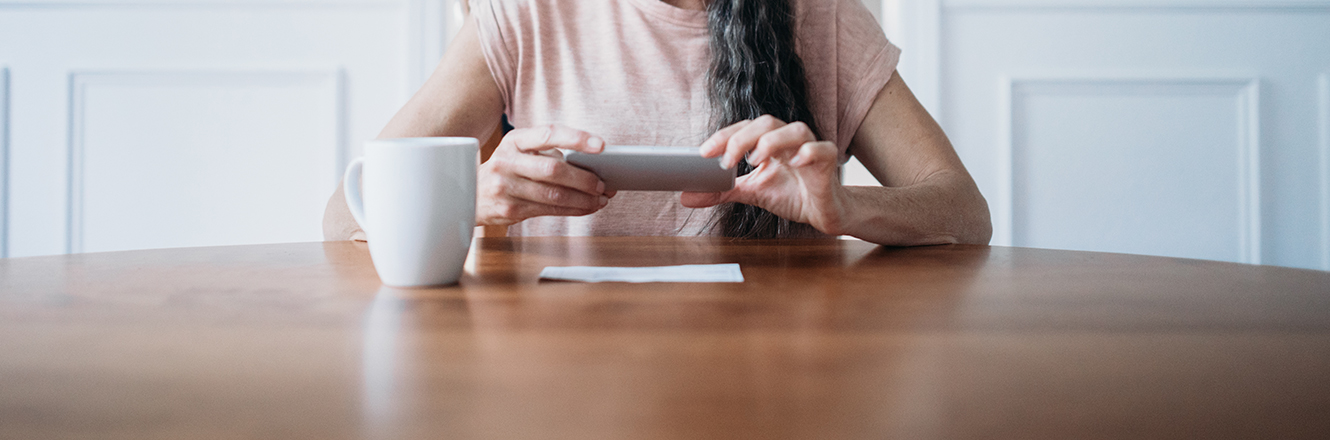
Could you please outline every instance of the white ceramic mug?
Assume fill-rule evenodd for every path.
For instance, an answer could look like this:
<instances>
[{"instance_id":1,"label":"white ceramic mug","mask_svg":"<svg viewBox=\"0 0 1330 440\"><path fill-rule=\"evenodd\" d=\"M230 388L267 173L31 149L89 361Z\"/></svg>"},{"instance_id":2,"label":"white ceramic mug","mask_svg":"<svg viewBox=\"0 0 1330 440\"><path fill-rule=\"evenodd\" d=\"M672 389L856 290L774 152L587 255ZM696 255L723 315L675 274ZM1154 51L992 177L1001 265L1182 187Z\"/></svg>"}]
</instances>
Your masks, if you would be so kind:
<instances>
[{"instance_id":1,"label":"white ceramic mug","mask_svg":"<svg viewBox=\"0 0 1330 440\"><path fill-rule=\"evenodd\" d=\"M474 231L478 145L476 138L436 137L372 140L365 145L365 156L354 161L347 168L343 185L348 207L366 235L372 260L382 282L388 286L411 287L452 284L460 278Z\"/></svg>"}]
</instances>

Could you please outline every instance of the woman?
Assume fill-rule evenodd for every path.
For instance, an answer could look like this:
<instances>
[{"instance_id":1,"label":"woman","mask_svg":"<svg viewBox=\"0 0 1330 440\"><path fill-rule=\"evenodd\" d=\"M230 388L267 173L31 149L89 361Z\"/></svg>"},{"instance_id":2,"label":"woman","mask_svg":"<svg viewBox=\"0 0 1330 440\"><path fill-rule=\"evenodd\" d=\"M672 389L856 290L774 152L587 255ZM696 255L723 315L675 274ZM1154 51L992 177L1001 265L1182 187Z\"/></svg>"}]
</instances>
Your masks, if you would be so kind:
<instances>
[{"instance_id":1,"label":"woman","mask_svg":"<svg viewBox=\"0 0 1330 440\"><path fill-rule=\"evenodd\" d=\"M380 137L471 136L486 142L505 113L516 128L504 135L492 157L478 170L477 224L508 227L509 235L721 235L741 237L848 235L884 245L987 243L992 233L987 204L943 133L894 71L900 51L888 42L870 13L856 0L473 0L468 21L427 83L390 122ZM596 175L561 162L556 147L597 154L606 145L702 145L702 154L747 172L725 193L608 193ZM325 218L325 235L336 241L361 236L336 193ZM884 187L844 187L839 182L839 163L854 154Z\"/></svg>"}]
</instances>

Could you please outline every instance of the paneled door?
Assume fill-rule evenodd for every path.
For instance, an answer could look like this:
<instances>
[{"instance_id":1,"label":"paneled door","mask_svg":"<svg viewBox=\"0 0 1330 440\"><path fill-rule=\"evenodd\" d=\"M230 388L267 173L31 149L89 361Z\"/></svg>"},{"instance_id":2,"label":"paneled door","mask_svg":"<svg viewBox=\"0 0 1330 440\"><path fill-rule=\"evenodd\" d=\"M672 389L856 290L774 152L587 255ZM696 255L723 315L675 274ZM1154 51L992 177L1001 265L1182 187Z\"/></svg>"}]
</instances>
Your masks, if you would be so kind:
<instances>
[{"instance_id":1,"label":"paneled door","mask_svg":"<svg viewBox=\"0 0 1330 440\"><path fill-rule=\"evenodd\" d=\"M461 18L455 1L447 0L0 0L0 146L7 160L0 169L0 222L0 257L152 248L319 240L322 209L349 158L360 154L359 145L378 131L431 70Z\"/></svg>"},{"instance_id":2,"label":"paneled door","mask_svg":"<svg viewBox=\"0 0 1330 440\"><path fill-rule=\"evenodd\" d=\"M888 0L898 39L905 51L901 72L943 124L988 199L994 216L994 244L1134 253L1330 269L1330 187L1327 182L1330 141L1330 0Z\"/></svg>"}]
</instances>

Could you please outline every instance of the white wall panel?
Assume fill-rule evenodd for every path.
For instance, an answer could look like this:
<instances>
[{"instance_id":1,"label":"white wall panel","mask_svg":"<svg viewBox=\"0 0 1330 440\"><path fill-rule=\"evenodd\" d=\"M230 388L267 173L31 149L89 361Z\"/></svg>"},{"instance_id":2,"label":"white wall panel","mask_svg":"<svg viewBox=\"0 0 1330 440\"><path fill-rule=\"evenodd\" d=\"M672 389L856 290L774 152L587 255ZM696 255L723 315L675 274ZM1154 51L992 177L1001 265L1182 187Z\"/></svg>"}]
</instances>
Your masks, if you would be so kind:
<instances>
[{"instance_id":1,"label":"white wall panel","mask_svg":"<svg viewBox=\"0 0 1330 440\"><path fill-rule=\"evenodd\" d=\"M9 71L7 67L0 66L0 259L8 256L8 235L9 179L9 112L10 102L9 79Z\"/></svg>"},{"instance_id":2,"label":"white wall panel","mask_svg":"<svg viewBox=\"0 0 1330 440\"><path fill-rule=\"evenodd\" d=\"M1260 241L1258 81L1251 79L1165 78L1047 78L1012 81L1008 109L1011 195L996 194L998 205L1006 199L1008 224L1013 245L1107 251L1260 263Z\"/></svg>"},{"instance_id":3,"label":"white wall panel","mask_svg":"<svg viewBox=\"0 0 1330 440\"><path fill-rule=\"evenodd\" d=\"M269 72L152 72L76 73L71 76L70 225L69 252L94 252L132 249L321 240L320 221L328 188L334 187L345 155L340 133L342 106L340 73Z\"/></svg>"},{"instance_id":4,"label":"white wall panel","mask_svg":"<svg viewBox=\"0 0 1330 440\"><path fill-rule=\"evenodd\" d=\"M1327 267L1323 179L1317 117L1321 105L1316 80L1330 65L1330 0L1267 1L1263 0L940 0L935 9L900 18L903 23L937 21L936 51L915 56L916 60L938 59L938 117L989 200L997 223L994 245L1013 244L1011 216L1025 216L1026 237L1048 239L1058 231L1050 225L1070 225L1082 213L1074 208L1012 212L1014 178L1050 178L1048 169L1061 165L1050 161L1027 162L1025 171L1011 169L1012 146L1011 85L1004 79L1035 73L1056 77L1069 72L1083 77L1260 78L1260 102L1250 110L1252 122L1259 119L1258 156L1242 165L1233 161L1231 169L1258 166L1246 190L1260 192L1244 199L1235 192L1233 177L1223 183L1226 204L1257 203L1244 214L1233 211L1198 226L1226 233L1214 240L1230 247L1202 252L1157 249L1161 224L1145 224L1123 236L1084 237L1037 242L1039 246L1123 250L1313 268ZM1103 152L1104 145L1073 142L1077 131L1096 132L1130 123L1152 139L1178 140L1160 148L1185 153L1193 141L1235 132L1234 95L1217 94L1178 96L1180 88L1126 88L1120 98L1143 100L1133 105L1115 104L1111 96L1058 104L1063 97L1038 97L1032 104L1064 105L1066 115L1056 115L1051 108L1038 107L1034 119L1020 122L1023 127L1067 144L1063 147L1092 157ZM1103 175L1085 175L1083 184L1105 189L1116 182L1152 180L1164 188L1186 192L1194 201L1206 197L1210 188L1182 175L1166 182L1158 181L1159 172L1147 161ZM1221 156L1210 150L1188 152L1189 159L1207 166L1218 164ZM1226 117L1199 103L1209 99L1229 110ZM1146 202L1137 198L1114 211L1129 212ZM1180 223L1193 218L1180 211L1165 220ZM1233 243L1248 243L1248 252L1236 252ZM912 44L903 42L927 53L930 43ZM1234 223L1234 219L1246 218L1249 228ZM929 32L906 33L926 40ZM901 14L912 11L902 1ZM1228 141L1225 155L1236 148Z\"/></svg>"},{"instance_id":5,"label":"white wall panel","mask_svg":"<svg viewBox=\"0 0 1330 440\"><path fill-rule=\"evenodd\" d=\"M113 213L106 204L109 188L168 190L177 178L202 188L201 197L223 197L214 184L221 175L201 170L177 175L165 169L144 170L136 179L111 182L110 168L134 163L102 162L102 157L184 155L174 159L186 163L206 159L220 162L259 154L259 148L283 148L269 153L310 155L298 163L283 155L284 181L267 165L232 163L228 166L249 166L237 173L293 193L319 193L304 203L321 205L332 192L339 165L329 161L331 151L291 142L292 138L340 136L350 158L360 154L362 142L374 137L432 69L457 24L451 0L62 0L30 1L0 0L0 57L12 72L11 135L9 256L55 254L74 249L101 250L125 248L134 236L112 240L138 213ZM211 234L214 239L180 235L132 247L320 239L318 222L305 218L298 232L292 225L274 224L272 231L239 234L258 220L298 209L287 205L265 214L274 202L260 193L246 209L227 213L250 213L249 218L227 218L194 212L197 202L173 202L173 215L196 223L179 229ZM291 72L311 72L324 79L332 71L342 71L340 87L320 79L277 86L267 81ZM225 134L243 142L225 144L211 138L192 137L166 123ZM339 122L328 118L326 102L340 93L345 109ZM91 87L76 99L69 72L97 73L76 77ZM84 165L82 173L71 175L71 158ZM280 133L272 121L287 121L290 132ZM70 156L78 134L82 157ZM143 84L141 77L161 78L161 84ZM133 142L131 128L149 142ZM318 168L318 183L309 183L314 168ZM227 221L239 229L218 230ZM324 186L318 192L305 187L312 184ZM84 201L70 203L76 191Z\"/></svg>"},{"instance_id":6,"label":"white wall panel","mask_svg":"<svg viewBox=\"0 0 1330 440\"><path fill-rule=\"evenodd\" d=\"M1073 244L1056 235L1077 224L1075 215L1093 207L1055 202L1068 194L1042 193L1044 185L1013 186L1047 179L1098 191L1119 180L1154 181L1200 206L1197 210L1172 208L1154 198L1170 194L1141 188L1118 212L1166 212L1166 222L1142 225L1133 233L1080 244L1098 250L1124 250L1330 269L1330 133L1325 76L1330 66L1330 0L864 0L884 21L888 35L905 50L900 70L923 103L939 118L993 206L1000 245L1020 239L1062 248ZM16 256L123 247L101 223L122 228L136 220L109 214L110 188L135 189L133 180L107 173L125 164L97 158L180 154L180 162L250 157L283 136L264 124L294 111L293 131L311 137L340 135L353 157L426 77L460 23L451 0L0 0L0 58L10 71L8 243L0 251ZM1214 170L1230 159L1229 175L1207 173L1214 187L1181 178L1161 183L1161 163L1142 162L1105 174L1057 175L1057 169L1118 152L1109 141L1082 142L1069 134L1110 130L1136 126L1137 149L1163 138L1176 140L1164 148ZM1185 79L1196 71L1223 77L1261 78L1260 102L1247 113L1233 109L1249 90L1172 82L1154 89L1135 82L1086 83L1085 78L1121 78L1120 72ZM337 96L321 78L274 87L251 77L312 69L343 71L341 126L330 135L319 102ZM1153 248L1169 230L1189 221L1219 232L1207 250L1194 239L1162 249ZM147 130L152 119L256 141L231 143L196 138L179 130ZM212 188L222 175L201 171L178 177L158 168L137 173ZM295 188L312 177L320 164L292 164L282 187ZM1021 72L1078 72L1080 83L1056 85ZM92 86L76 99L68 72L112 73L81 77ZM1243 144L1236 128L1260 120L1259 138ZM135 84L135 72L174 78L161 84ZM176 202L172 215L190 215L197 201ZM135 144L133 129L155 133L157 141ZM316 162L328 160L328 149L302 150ZM854 168L846 180L872 182L863 170ZM1256 158L1239 159L1241 148L1260 148ZM1078 153L1064 161L1047 159L1066 150ZM71 160L78 157L84 168L71 174ZM218 219L204 215L196 219L203 227ZM1192 147L1204 143L1224 146L1200 151ZM272 177L270 169L256 167L249 171ZM190 244L192 238L177 235L175 243ZM1219 220L1199 222L1202 211ZM292 233L280 241L308 238ZM83 202L70 203L76 190ZM239 242L237 237L207 243Z\"/></svg>"},{"instance_id":7,"label":"white wall panel","mask_svg":"<svg viewBox=\"0 0 1330 440\"><path fill-rule=\"evenodd\" d=\"M1321 260L1322 270L1330 271L1330 73L1322 73L1319 78L1319 112L1319 148L1321 183L1321 247L1322 251Z\"/></svg>"}]
</instances>

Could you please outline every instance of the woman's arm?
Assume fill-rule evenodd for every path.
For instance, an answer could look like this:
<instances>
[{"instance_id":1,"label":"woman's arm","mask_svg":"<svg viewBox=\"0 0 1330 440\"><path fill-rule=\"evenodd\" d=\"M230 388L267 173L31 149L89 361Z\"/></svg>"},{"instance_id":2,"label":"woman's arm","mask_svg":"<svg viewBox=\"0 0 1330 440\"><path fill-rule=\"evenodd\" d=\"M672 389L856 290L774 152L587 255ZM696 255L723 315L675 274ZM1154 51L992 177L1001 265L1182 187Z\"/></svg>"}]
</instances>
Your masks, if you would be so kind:
<instances>
[{"instance_id":1,"label":"woman's arm","mask_svg":"<svg viewBox=\"0 0 1330 440\"><path fill-rule=\"evenodd\" d=\"M505 136L490 159L478 169L477 225L507 225L538 215L585 215L599 210L613 194L604 194L604 186L595 175L561 162L553 148L564 148L596 153L604 146L603 141L584 132L560 127L515 130ZM483 146L495 131L504 109L503 99L484 58L477 28L474 20L467 20L436 69L422 87L390 121L378 138L449 136L475 137ZM364 234L348 212L340 184L327 205L323 224L325 240L365 239Z\"/></svg>"},{"instance_id":2,"label":"woman's arm","mask_svg":"<svg viewBox=\"0 0 1330 440\"><path fill-rule=\"evenodd\" d=\"M477 30L473 21L468 20L424 85L395 115L381 132L379 138L443 136L461 136L478 138L483 145L499 123L503 108L502 97L487 67L482 54ZM365 239L364 234L347 209L341 183L326 206L323 227L325 240Z\"/></svg>"},{"instance_id":3,"label":"woman's arm","mask_svg":"<svg viewBox=\"0 0 1330 440\"><path fill-rule=\"evenodd\" d=\"M853 201L846 221L844 233L872 242L911 245L954 243L987 244L993 234L988 204L941 128L918 101L898 74L894 74L880 93L852 141L849 152L857 158L884 187L848 187Z\"/></svg>"},{"instance_id":4,"label":"woman's arm","mask_svg":"<svg viewBox=\"0 0 1330 440\"><path fill-rule=\"evenodd\" d=\"M787 219L807 223L828 234L853 236L882 245L918 245L956 243L986 244L992 236L988 205L939 126L913 96L901 78L895 73L879 94L851 143L850 150L884 186L880 187L842 187L836 172L837 149L832 142L819 141L804 123L787 124L769 116L736 124L717 133L702 146L703 155L710 157L723 155L722 164L732 166L745 156L758 168L738 181L735 189L721 194L687 193L680 199L685 205L698 207L736 201L761 207Z\"/></svg>"},{"instance_id":5,"label":"woman's arm","mask_svg":"<svg viewBox=\"0 0 1330 440\"><path fill-rule=\"evenodd\" d=\"M504 107L502 95L489 70L483 55L475 22L468 19L434 71L421 88L389 122L378 138L424 137L431 136L464 136L478 138L483 145L499 123Z\"/></svg>"}]
</instances>

